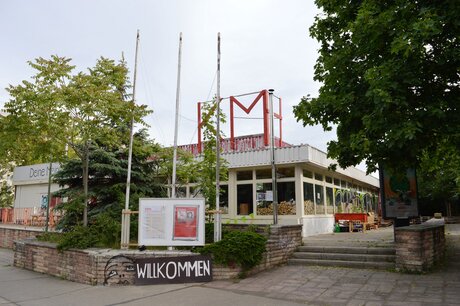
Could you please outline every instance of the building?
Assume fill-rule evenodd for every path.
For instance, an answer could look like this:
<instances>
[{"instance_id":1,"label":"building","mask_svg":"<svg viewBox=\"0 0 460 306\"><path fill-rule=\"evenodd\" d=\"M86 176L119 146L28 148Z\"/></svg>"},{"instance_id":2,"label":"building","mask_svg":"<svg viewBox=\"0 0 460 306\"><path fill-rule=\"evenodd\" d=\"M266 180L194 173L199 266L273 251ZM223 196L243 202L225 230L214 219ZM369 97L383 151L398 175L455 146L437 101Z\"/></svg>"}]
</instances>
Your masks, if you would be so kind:
<instances>
[{"instance_id":1,"label":"building","mask_svg":"<svg viewBox=\"0 0 460 306\"><path fill-rule=\"evenodd\" d=\"M13 183L15 188L14 209L14 213L12 223L21 224L27 224L31 222L39 221L43 223L42 217L44 217L48 201L48 190L49 182L50 164L36 164L34 165L15 167L13 174ZM53 163L51 169L53 174L60 170L60 166L58 163ZM50 205L51 208L60 202L60 198L56 198L52 197ZM53 182L50 187L52 193L59 190L59 185Z\"/></svg>"},{"instance_id":2,"label":"building","mask_svg":"<svg viewBox=\"0 0 460 306\"><path fill-rule=\"evenodd\" d=\"M354 167L343 169L339 168L335 171L328 170L329 165L335 163L325 153L309 145L292 145L286 144L282 147L275 148L275 158L277 178L278 208L278 223L283 224L303 224L303 236L332 232L334 227L334 212L378 212L378 202L379 180ZM227 151L220 156L228 162L229 173L227 182L221 182L222 194L220 198L223 222L273 224L273 213L272 200L273 196L272 181L271 149L259 147L251 150L250 146L241 151ZM177 196L189 197L200 196L196 185L190 184L178 190ZM251 135L243 138L255 138L254 142L247 140L246 143L258 143L259 135Z\"/></svg>"}]
</instances>

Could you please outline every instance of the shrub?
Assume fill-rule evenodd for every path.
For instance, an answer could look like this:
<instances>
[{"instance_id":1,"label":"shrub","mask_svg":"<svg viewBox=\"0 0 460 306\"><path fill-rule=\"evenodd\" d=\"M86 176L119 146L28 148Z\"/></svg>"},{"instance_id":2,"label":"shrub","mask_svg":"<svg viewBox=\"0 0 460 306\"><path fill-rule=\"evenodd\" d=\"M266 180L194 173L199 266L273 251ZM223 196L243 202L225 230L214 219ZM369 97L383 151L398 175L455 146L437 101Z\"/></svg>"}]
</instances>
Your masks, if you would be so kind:
<instances>
[{"instance_id":1,"label":"shrub","mask_svg":"<svg viewBox=\"0 0 460 306\"><path fill-rule=\"evenodd\" d=\"M229 266L236 264L240 265L244 271L246 271L252 268L261 262L263 253L264 253L267 239L263 236L257 233L248 231L245 232L235 231L227 232L221 241L208 245L207 245L198 251L202 254L212 254L215 263L222 264Z\"/></svg>"},{"instance_id":2,"label":"shrub","mask_svg":"<svg viewBox=\"0 0 460 306\"><path fill-rule=\"evenodd\" d=\"M94 232L90 227L76 226L70 231L63 234L62 240L58 243L57 248L60 251L66 250L72 248L83 249L91 247L95 245L97 241L97 237Z\"/></svg>"},{"instance_id":3,"label":"shrub","mask_svg":"<svg viewBox=\"0 0 460 306\"><path fill-rule=\"evenodd\" d=\"M70 231L63 233L61 240L58 242L57 249L61 251L72 248L83 249L93 247L108 247L115 248L119 247L121 230L120 223L106 214L99 214L88 227L78 226L73 227Z\"/></svg>"}]
</instances>

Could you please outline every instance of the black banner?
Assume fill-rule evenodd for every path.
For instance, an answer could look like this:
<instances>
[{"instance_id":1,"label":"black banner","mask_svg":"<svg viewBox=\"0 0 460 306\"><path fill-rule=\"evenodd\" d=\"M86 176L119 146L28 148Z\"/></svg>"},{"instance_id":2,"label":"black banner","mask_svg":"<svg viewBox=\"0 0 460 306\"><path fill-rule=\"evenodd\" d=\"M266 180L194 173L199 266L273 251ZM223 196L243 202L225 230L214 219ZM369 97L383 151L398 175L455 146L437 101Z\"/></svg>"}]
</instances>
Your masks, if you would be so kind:
<instances>
[{"instance_id":1,"label":"black banner","mask_svg":"<svg viewBox=\"0 0 460 306\"><path fill-rule=\"evenodd\" d=\"M134 281L136 285L165 284L171 284L195 282L207 282L212 281L212 259L208 256L204 256L198 255L196 256L168 257L148 258L135 259L134 263L135 273L135 277Z\"/></svg>"}]
</instances>

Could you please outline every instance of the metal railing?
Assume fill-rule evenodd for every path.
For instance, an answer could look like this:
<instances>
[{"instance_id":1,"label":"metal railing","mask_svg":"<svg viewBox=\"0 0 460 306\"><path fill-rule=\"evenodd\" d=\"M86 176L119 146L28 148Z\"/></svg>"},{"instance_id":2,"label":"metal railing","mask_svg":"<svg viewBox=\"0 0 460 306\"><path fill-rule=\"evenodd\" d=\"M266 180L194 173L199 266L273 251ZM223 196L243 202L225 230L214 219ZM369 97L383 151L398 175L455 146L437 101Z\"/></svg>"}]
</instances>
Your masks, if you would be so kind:
<instances>
[{"instance_id":1,"label":"metal railing","mask_svg":"<svg viewBox=\"0 0 460 306\"><path fill-rule=\"evenodd\" d=\"M44 227L46 224L46 210L39 207L29 207L27 208L0 208L0 224L20 225L29 226ZM54 228L59 221L61 214L60 212L56 212L51 209L49 215L49 227Z\"/></svg>"}]
</instances>

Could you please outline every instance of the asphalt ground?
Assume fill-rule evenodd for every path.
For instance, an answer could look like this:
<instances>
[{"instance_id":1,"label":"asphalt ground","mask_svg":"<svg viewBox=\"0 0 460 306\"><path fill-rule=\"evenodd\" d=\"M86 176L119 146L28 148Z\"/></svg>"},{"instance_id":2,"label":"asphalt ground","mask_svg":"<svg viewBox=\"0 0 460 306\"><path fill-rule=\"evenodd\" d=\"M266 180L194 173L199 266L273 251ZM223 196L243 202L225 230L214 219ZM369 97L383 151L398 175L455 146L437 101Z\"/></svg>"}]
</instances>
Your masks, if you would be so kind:
<instances>
[{"instance_id":1,"label":"asphalt ground","mask_svg":"<svg viewBox=\"0 0 460 306\"><path fill-rule=\"evenodd\" d=\"M91 286L68 281L42 274L13 267L13 252L8 249L0 249L0 305L210 305L373 305L460 305L460 225L446 225L447 249L448 257L444 264L428 274L405 274L387 271L364 269L331 268L311 266L283 266L260 273L242 280L216 281L198 284L162 285L114 287ZM342 243L371 241L381 243L391 239L391 229L339 236L342 233L312 237L311 240Z\"/></svg>"}]
</instances>

